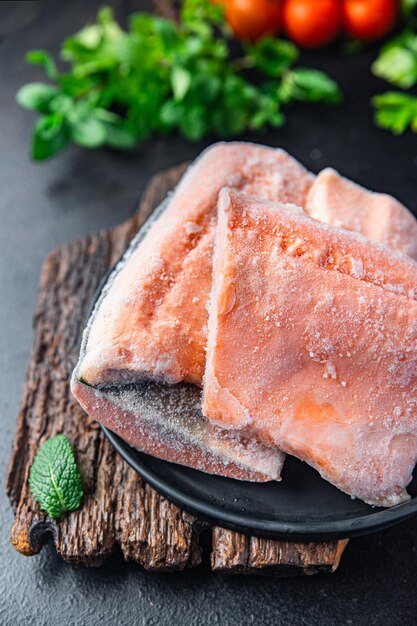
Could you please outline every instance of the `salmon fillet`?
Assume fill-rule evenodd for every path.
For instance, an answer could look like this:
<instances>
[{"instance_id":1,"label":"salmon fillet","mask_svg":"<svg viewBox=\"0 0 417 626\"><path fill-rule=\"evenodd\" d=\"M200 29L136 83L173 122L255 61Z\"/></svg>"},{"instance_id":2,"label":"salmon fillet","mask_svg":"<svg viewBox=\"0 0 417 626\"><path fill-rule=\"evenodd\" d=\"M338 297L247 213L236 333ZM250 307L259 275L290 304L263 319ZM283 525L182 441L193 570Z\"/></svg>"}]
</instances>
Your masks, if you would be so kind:
<instances>
[{"instance_id":1,"label":"salmon fillet","mask_svg":"<svg viewBox=\"0 0 417 626\"><path fill-rule=\"evenodd\" d=\"M388 247L401 252L417 260L417 221L413 214L403 205L390 195L372 192L339 175L335 170L328 168L319 173L314 182L308 195L305 210L312 217L320 221L342 228L360 233L370 239L384 244Z\"/></svg>"},{"instance_id":2,"label":"salmon fillet","mask_svg":"<svg viewBox=\"0 0 417 626\"><path fill-rule=\"evenodd\" d=\"M155 388L152 395L143 379L175 383L186 381L201 385L205 361L207 306L212 280L212 257L219 190L227 183L262 198L281 198L303 204L314 177L284 151L243 143L216 144L207 150L186 173L164 210L138 245L134 242L127 259L118 268L108 290L98 304L84 335L80 359L72 380L72 392L88 414L120 435L135 448L158 457L208 472L245 480L279 480L284 456L279 450L252 439L222 431L202 416L199 389L186 392L198 395L198 404L183 403L183 387L160 388L164 409L155 400ZM117 396L111 385L118 385ZM177 418L180 406L182 418Z\"/></svg>"},{"instance_id":3,"label":"salmon fillet","mask_svg":"<svg viewBox=\"0 0 417 626\"><path fill-rule=\"evenodd\" d=\"M300 458L316 468L324 478L348 494L375 505L390 506L408 499L406 487L410 480L417 456L417 264L406 256L393 252L356 234L316 222L294 206L256 201L234 191L223 190L220 195L212 296L209 323L207 360L203 393L203 412L214 424L258 438Z\"/></svg>"},{"instance_id":4,"label":"salmon fillet","mask_svg":"<svg viewBox=\"0 0 417 626\"><path fill-rule=\"evenodd\" d=\"M87 413L115 432L136 449L156 457L206 472L242 480L260 482L279 480L285 455L275 448L245 437L240 433L234 433L212 425L201 413L200 391L197 387L181 383L174 387L151 382L115 388L95 389L74 379L72 389L81 405Z\"/></svg>"},{"instance_id":5,"label":"salmon fillet","mask_svg":"<svg viewBox=\"0 0 417 626\"><path fill-rule=\"evenodd\" d=\"M217 200L220 189L227 185L263 199L277 199L303 205L314 177L299 163L282 150L238 142L216 144L208 149L185 174L166 208L117 274L88 327L84 353L78 371L79 378L91 385L96 385L150 379L171 383L183 381L201 385L205 362L206 330L208 316L207 304L212 282L212 255L217 209Z\"/></svg>"},{"instance_id":6,"label":"salmon fillet","mask_svg":"<svg viewBox=\"0 0 417 626\"><path fill-rule=\"evenodd\" d=\"M148 385L142 384L127 388L109 389L108 385L114 383L128 383L148 377L169 382L185 380L201 384L205 358L207 304L212 281L212 253L215 227L217 194L223 184L233 184L247 193L267 199L280 199L304 205L307 193L315 178L283 151L248 144L232 143L215 145L204 153L182 180L168 206L153 225L145 240L134 247L97 311L87 332L80 364L72 383L73 393L90 415L116 432L137 449L170 461L177 462L206 471L248 480L278 480L284 456L274 448L237 436L224 435L222 430L211 425L194 406L183 404L184 389L161 389L160 393L165 399L165 413L155 402L155 393L150 394ZM182 420L177 417L177 408L182 406ZM329 205L327 218L331 222L332 209ZM92 384L105 388L93 389Z\"/></svg>"}]
</instances>

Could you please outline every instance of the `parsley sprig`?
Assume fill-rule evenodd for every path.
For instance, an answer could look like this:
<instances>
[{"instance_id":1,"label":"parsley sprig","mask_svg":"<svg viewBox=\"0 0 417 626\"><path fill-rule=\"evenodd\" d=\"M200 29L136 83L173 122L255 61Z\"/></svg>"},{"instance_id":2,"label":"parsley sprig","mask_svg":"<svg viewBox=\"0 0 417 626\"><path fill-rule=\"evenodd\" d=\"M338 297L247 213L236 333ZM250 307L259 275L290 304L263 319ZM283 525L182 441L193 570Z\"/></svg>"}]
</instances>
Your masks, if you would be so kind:
<instances>
[{"instance_id":1,"label":"parsley sprig","mask_svg":"<svg viewBox=\"0 0 417 626\"><path fill-rule=\"evenodd\" d=\"M376 60L372 66L372 70L375 75L404 90L409 90L417 85L417 0L402 0L402 7L407 26L405 31L391 39L382 47ZM375 122L379 127L389 130L395 134L401 134L409 128L417 133L417 96L397 91L390 91L376 96L371 100L375 108Z\"/></svg>"},{"instance_id":2,"label":"parsley sprig","mask_svg":"<svg viewBox=\"0 0 417 626\"><path fill-rule=\"evenodd\" d=\"M285 121L284 108L294 101L339 103L341 96L340 90L334 81L318 70L294 67L299 52L291 42L266 37L257 43L243 46L243 54L237 57L231 53L231 36L219 6L202 0L184 0L178 22L146 13L138 13L130 16L127 30L123 30L114 19L111 9L105 7L99 12L96 22L86 26L63 43L60 57L70 65L69 71L60 74L51 55L42 50L29 52L26 60L43 68L51 83L31 83L18 90L17 99L22 106L40 113L33 132L31 153L34 159L43 160L57 154L71 142L87 148L106 146L121 149L132 148L153 133L165 134L177 131L190 141L197 141L210 134L225 138L239 135L248 130L261 130L269 126L280 127Z\"/></svg>"}]
</instances>

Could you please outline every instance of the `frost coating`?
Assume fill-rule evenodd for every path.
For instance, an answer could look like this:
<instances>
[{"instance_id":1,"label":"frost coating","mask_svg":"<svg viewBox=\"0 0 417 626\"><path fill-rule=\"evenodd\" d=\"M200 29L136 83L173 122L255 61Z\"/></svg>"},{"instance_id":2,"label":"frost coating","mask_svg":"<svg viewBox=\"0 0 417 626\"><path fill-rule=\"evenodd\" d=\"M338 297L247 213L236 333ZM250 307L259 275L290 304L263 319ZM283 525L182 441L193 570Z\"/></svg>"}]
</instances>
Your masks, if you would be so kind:
<instances>
[{"instance_id":1,"label":"frost coating","mask_svg":"<svg viewBox=\"0 0 417 626\"><path fill-rule=\"evenodd\" d=\"M182 380L201 385L205 361L207 305L212 279L212 257L218 193L223 186L230 185L243 190L250 195L266 199L282 199L302 204L314 178L296 161L283 151L244 143L219 143L206 150L186 173L173 194L148 227L145 238L141 233L113 275L93 314L83 345L83 357L79 366L79 376L90 384L96 385L122 381L150 379L174 382ZM160 354L166 355L162 363Z\"/></svg>"},{"instance_id":2,"label":"frost coating","mask_svg":"<svg viewBox=\"0 0 417 626\"><path fill-rule=\"evenodd\" d=\"M303 205L314 178L282 151L244 144L219 144L206 151L189 171L177 189L146 227L147 238L142 230L108 282L85 332L78 376L100 386L112 383L125 384L150 378L172 384L187 380L200 384L205 360L206 331L217 192L222 185L234 186L252 197L289 201ZM340 227L358 231L380 242L414 256L413 245L417 247L414 217L393 198L368 192L328 171L323 171L310 192L307 207L313 216ZM299 257L316 263L320 268L361 281L363 290L371 291L376 286L401 298L416 299L416 284L403 284L401 278L393 274L388 281L382 267L369 272L369 266L360 255L340 250L313 248L309 259L309 243L296 232L285 240L274 241L269 252L275 263L279 263L285 246L288 268L296 270ZM322 314L337 317L340 303L329 293L318 299L313 288L302 293L302 302L312 307L314 314L306 330L303 355L319 368L322 382L328 386L334 384L345 394L355 393L355 384L338 364L340 360L356 359L355 351L343 350L343 346L317 327L317 320ZM297 327L297 312L290 303L298 302L301 286L295 281L287 286L286 301L274 307L274 292L265 302L261 295L265 290L265 276L261 275L262 261L256 255L251 258L250 284L258 311L264 309L264 323L270 326L269 334L294 332ZM363 312L369 309L368 331L376 341L383 341L388 329L385 295L370 302L368 292L356 298L360 311L346 311L354 342L361 336L358 330ZM389 356L388 380L407 390L414 381L415 363ZM234 416L240 414L239 429L249 429L253 422L252 414L215 377L220 395L230 404L234 404ZM223 306L218 309L226 317L240 309L239 295L231 282L222 292ZM392 424L415 415L415 404L412 399L407 406L398 404L383 425L390 432ZM260 324L255 330L256 343L244 342L242 346L254 360L263 355L266 336ZM403 449L412 445L409 439L396 440L393 433L379 453L395 456L399 440ZM115 415L128 417L129 411L116 404L113 398L105 400ZM385 496L385 502L395 502L404 497L404 489ZM245 307L241 312L247 325L252 323L252 314ZM135 436L140 423L133 421L132 432L126 432L126 440ZM194 457L194 465L214 452L203 448L203 455ZM369 357L378 362L379 348L372 346ZM343 441L343 433L333 430L331 441ZM282 354L282 365L291 366L291 355ZM104 402L102 397L98 417L102 422ZM302 208L291 206L292 212L302 215ZM323 476L327 476L325 468L316 463ZM369 423L373 429L377 420L373 415ZM271 438L266 431L261 434L270 443ZM293 427L288 438L298 436ZM168 439L161 438L161 446L168 445ZM147 433L146 428L142 432L141 446ZM176 455L179 446L173 446L171 453ZM191 445L199 447L190 434ZM123 429L122 421L118 420L116 426ZM243 254L238 262L246 262ZM287 403L290 392L283 397ZM164 459L170 453L166 447Z\"/></svg>"},{"instance_id":3,"label":"frost coating","mask_svg":"<svg viewBox=\"0 0 417 626\"><path fill-rule=\"evenodd\" d=\"M139 233L108 281L96 305L84 334L80 357L73 384L74 393L82 403L80 394L87 389L78 384L77 380L102 388L110 383L124 385L134 382L138 384L147 379L174 384L186 379L201 385L205 356L208 294L211 286L212 256L218 190L226 183L243 188L249 193L267 198L282 195L288 199L303 201L313 178L304 168L284 152L254 145L233 143L218 144L206 151L188 171L175 191L157 211L155 215ZM91 407L92 415L102 422L106 420L104 401L111 415L124 415L122 407L114 405L114 398L101 399L101 411L95 404ZM132 431L124 430L124 438L142 449L148 432L142 422L142 437L138 438L138 423L130 420ZM176 453L161 431L158 435L165 448L164 457L172 461ZM282 464L283 454L275 449L272 454L276 468ZM112 427L121 432L123 426L119 419ZM193 461L192 466L199 466L201 458L197 453ZM267 474L275 478L280 475L277 468ZM232 438L228 445L238 447L238 442ZM157 444L147 443L148 450ZM211 448L207 440L207 454Z\"/></svg>"},{"instance_id":4,"label":"frost coating","mask_svg":"<svg viewBox=\"0 0 417 626\"><path fill-rule=\"evenodd\" d=\"M339 175L334 169L327 168L318 175L309 192L305 211L312 217L320 221L331 224L337 227L360 233L372 240L379 242L392 249L403 253L417 260L417 221L410 211L396 199L386 194L372 192ZM360 272L360 264L355 269Z\"/></svg>"},{"instance_id":5,"label":"frost coating","mask_svg":"<svg viewBox=\"0 0 417 626\"><path fill-rule=\"evenodd\" d=\"M417 457L417 301L412 289L417 283L417 263L353 233L319 223L287 205L254 201L237 192L224 190L221 197L214 263L214 279L209 326L207 362L203 398L203 413L215 423L233 431L239 429L306 461L340 489L371 504L391 506L409 498L406 491ZM233 284L239 304L224 315L218 310L224 281ZM250 422L238 418L250 414Z\"/></svg>"},{"instance_id":6,"label":"frost coating","mask_svg":"<svg viewBox=\"0 0 417 626\"><path fill-rule=\"evenodd\" d=\"M237 433L229 432L213 426L201 413L200 389L183 383L175 386L157 384L152 382L99 389L95 389L79 382L73 377L72 386L73 392L85 410L93 417L108 427L137 449L163 459L205 471L244 480L259 481L280 480L280 476L284 455L273 447L266 446L255 439L248 439Z\"/></svg>"}]
</instances>

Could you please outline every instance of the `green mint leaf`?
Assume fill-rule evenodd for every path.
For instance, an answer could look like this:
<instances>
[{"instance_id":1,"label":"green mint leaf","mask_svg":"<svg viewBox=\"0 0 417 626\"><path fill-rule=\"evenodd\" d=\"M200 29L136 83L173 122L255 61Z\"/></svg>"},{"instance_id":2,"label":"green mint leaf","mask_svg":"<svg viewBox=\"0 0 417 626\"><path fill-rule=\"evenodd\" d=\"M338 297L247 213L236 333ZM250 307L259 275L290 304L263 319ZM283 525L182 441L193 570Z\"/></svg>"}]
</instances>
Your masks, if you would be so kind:
<instances>
[{"instance_id":1,"label":"green mint leaf","mask_svg":"<svg viewBox=\"0 0 417 626\"><path fill-rule=\"evenodd\" d=\"M342 98L341 92L337 84L328 76L323 72L312 69L298 68L291 71L290 75L293 86L293 95L294 99L302 101L309 101L313 102L322 101L333 104L339 104Z\"/></svg>"},{"instance_id":2,"label":"green mint leaf","mask_svg":"<svg viewBox=\"0 0 417 626\"><path fill-rule=\"evenodd\" d=\"M29 482L33 496L40 506L50 517L57 518L67 511L72 511L79 508L83 493L81 479L70 443L64 435L57 435L45 441L38 451L31 466Z\"/></svg>"},{"instance_id":3,"label":"green mint leaf","mask_svg":"<svg viewBox=\"0 0 417 626\"><path fill-rule=\"evenodd\" d=\"M182 67L178 66L174 66L171 73L171 82L174 98L177 102L183 100L191 84L192 79L189 71Z\"/></svg>"},{"instance_id":4,"label":"green mint leaf","mask_svg":"<svg viewBox=\"0 0 417 626\"><path fill-rule=\"evenodd\" d=\"M49 113L51 101L58 95L58 90L56 87L43 83L29 83L21 88L17 93L16 98L17 101L22 107L42 113Z\"/></svg>"},{"instance_id":5,"label":"green mint leaf","mask_svg":"<svg viewBox=\"0 0 417 626\"><path fill-rule=\"evenodd\" d=\"M55 80L57 79L58 75L54 59L50 54L45 51L41 50L34 50L27 53L26 59L29 63L42 66L45 72L50 79Z\"/></svg>"},{"instance_id":6,"label":"green mint leaf","mask_svg":"<svg viewBox=\"0 0 417 626\"><path fill-rule=\"evenodd\" d=\"M52 113L39 119L35 125L32 137L32 158L36 160L44 160L58 153L68 144L69 140L68 131L63 116L58 113Z\"/></svg>"}]
</instances>

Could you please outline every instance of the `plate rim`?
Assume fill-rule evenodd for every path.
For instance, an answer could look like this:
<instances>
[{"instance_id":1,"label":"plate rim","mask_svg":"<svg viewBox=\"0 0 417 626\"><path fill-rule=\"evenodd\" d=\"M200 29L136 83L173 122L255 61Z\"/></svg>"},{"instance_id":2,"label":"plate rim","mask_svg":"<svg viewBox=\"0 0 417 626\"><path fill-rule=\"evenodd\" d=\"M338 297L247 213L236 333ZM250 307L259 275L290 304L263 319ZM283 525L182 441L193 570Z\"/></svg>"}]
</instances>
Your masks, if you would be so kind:
<instances>
[{"instance_id":1,"label":"plate rim","mask_svg":"<svg viewBox=\"0 0 417 626\"><path fill-rule=\"evenodd\" d=\"M141 457L146 458L150 456L133 448L118 435L106 427L100 424L102 430L119 455L127 462L129 466L160 494L176 505L206 522L246 534L277 540L304 541L325 541L343 539L374 533L406 520L417 514L417 496L405 502L390 508L379 509L366 515L342 520L331 520L324 522L293 522L274 520L260 519L250 515L231 512L201 500L178 489L163 478L156 472L148 467ZM169 462L158 458L159 463L166 465L173 465ZM200 471L193 468L194 473ZM231 477L224 480L233 480Z\"/></svg>"}]
</instances>

